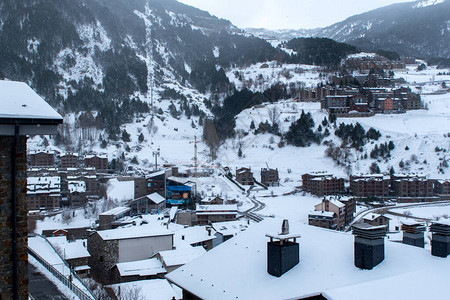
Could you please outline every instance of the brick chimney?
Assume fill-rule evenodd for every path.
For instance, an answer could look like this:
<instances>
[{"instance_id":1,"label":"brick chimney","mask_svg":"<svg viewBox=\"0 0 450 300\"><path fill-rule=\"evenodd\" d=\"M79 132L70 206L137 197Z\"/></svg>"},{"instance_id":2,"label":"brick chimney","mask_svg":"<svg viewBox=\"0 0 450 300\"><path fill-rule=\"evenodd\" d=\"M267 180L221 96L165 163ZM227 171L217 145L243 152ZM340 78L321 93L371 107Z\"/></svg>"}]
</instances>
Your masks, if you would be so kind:
<instances>
[{"instance_id":1,"label":"brick chimney","mask_svg":"<svg viewBox=\"0 0 450 300\"><path fill-rule=\"evenodd\" d=\"M411 245L414 246L424 248L424 235L425 227L423 223L412 221L403 221L401 227L402 232L403 230L403 241L402 239L403 244Z\"/></svg>"},{"instance_id":2,"label":"brick chimney","mask_svg":"<svg viewBox=\"0 0 450 300\"><path fill-rule=\"evenodd\" d=\"M450 253L450 222L433 222L430 227L430 231L432 232L431 251L431 255L446 258Z\"/></svg>"},{"instance_id":3,"label":"brick chimney","mask_svg":"<svg viewBox=\"0 0 450 300\"><path fill-rule=\"evenodd\" d=\"M299 245L295 240L301 236L297 234L289 234L289 225L288 220L283 220L282 229L281 233L277 234L267 234L265 235L271 239L267 244L267 263L268 261L267 269L269 274L273 276L279 277L291 269L299 263Z\"/></svg>"},{"instance_id":4,"label":"brick chimney","mask_svg":"<svg viewBox=\"0 0 450 300\"><path fill-rule=\"evenodd\" d=\"M352 232L355 236L354 249L354 260L355 266L362 269L366 269L370 270L372 269L384 260L385 253L384 252L384 238L386 234L387 230L386 226L373 226L364 222L359 224L353 225Z\"/></svg>"}]
</instances>

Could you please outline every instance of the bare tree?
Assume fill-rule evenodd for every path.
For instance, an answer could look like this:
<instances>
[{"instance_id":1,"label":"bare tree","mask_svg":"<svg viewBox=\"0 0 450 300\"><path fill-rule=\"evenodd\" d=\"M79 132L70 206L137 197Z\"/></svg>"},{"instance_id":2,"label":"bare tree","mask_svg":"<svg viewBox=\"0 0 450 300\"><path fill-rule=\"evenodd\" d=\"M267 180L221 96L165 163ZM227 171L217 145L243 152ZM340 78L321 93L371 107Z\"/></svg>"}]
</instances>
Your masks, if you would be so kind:
<instances>
[{"instance_id":1,"label":"bare tree","mask_svg":"<svg viewBox=\"0 0 450 300\"><path fill-rule=\"evenodd\" d=\"M143 299L143 295L142 290L140 287L120 287L116 289L116 296L118 300L134 300Z\"/></svg>"},{"instance_id":2,"label":"bare tree","mask_svg":"<svg viewBox=\"0 0 450 300\"><path fill-rule=\"evenodd\" d=\"M272 106L274 107L268 109L268 113L269 119L273 127L276 124L280 125L279 124L280 113L277 107L276 106Z\"/></svg>"},{"instance_id":3,"label":"bare tree","mask_svg":"<svg viewBox=\"0 0 450 300\"><path fill-rule=\"evenodd\" d=\"M217 152L220 145L220 141L215 125L213 121L209 119L204 120L203 133L203 139L205 143L206 143L210 150L210 156L214 161L217 157Z\"/></svg>"}]
</instances>

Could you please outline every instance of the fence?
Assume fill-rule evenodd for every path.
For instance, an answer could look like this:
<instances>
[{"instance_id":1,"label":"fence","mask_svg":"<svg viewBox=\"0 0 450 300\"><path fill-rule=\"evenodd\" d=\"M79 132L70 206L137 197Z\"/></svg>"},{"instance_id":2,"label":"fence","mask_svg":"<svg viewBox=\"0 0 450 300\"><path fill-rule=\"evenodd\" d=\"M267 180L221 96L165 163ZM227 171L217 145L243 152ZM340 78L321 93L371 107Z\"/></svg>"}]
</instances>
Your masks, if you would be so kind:
<instances>
[{"instance_id":1,"label":"fence","mask_svg":"<svg viewBox=\"0 0 450 300\"><path fill-rule=\"evenodd\" d=\"M44 259L34 251L30 248L28 246L28 253L33 257L42 265L54 276L59 280L66 286L81 300L97 300L93 295L89 295L84 292L74 284L73 284L71 280L62 274ZM71 274L68 276L72 276L72 272Z\"/></svg>"}]
</instances>

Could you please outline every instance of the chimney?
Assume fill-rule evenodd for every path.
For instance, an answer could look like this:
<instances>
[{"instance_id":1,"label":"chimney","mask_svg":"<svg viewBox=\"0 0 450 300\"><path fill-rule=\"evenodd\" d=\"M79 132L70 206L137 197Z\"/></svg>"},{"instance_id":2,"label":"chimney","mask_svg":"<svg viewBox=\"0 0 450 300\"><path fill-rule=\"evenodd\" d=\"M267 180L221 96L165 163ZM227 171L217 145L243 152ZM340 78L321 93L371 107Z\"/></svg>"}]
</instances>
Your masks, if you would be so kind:
<instances>
[{"instance_id":1,"label":"chimney","mask_svg":"<svg viewBox=\"0 0 450 300\"><path fill-rule=\"evenodd\" d=\"M361 223L353 226L352 231L355 236L354 249L354 262L356 267L363 269L371 270L372 269L384 260L385 253L384 248L384 238L386 234L387 230L386 226L373 226L369 224L365 223Z\"/></svg>"},{"instance_id":2,"label":"chimney","mask_svg":"<svg viewBox=\"0 0 450 300\"><path fill-rule=\"evenodd\" d=\"M288 220L283 220L282 228L282 232L279 234L267 234L265 235L271 239L267 244L267 269L269 274L273 276L279 277L291 269L299 263L299 245L295 240L301 236L297 234L289 234L289 225Z\"/></svg>"},{"instance_id":3,"label":"chimney","mask_svg":"<svg viewBox=\"0 0 450 300\"><path fill-rule=\"evenodd\" d=\"M433 222L430 227L430 231L432 232L431 251L431 255L446 258L450 253L450 222L446 221L441 222Z\"/></svg>"},{"instance_id":4,"label":"chimney","mask_svg":"<svg viewBox=\"0 0 450 300\"><path fill-rule=\"evenodd\" d=\"M424 224L419 222L403 221L401 227L402 232L403 230L403 241L402 239L403 244L411 245L414 246L424 248L424 234L425 228Z\"/></svg>"}]
</instances>

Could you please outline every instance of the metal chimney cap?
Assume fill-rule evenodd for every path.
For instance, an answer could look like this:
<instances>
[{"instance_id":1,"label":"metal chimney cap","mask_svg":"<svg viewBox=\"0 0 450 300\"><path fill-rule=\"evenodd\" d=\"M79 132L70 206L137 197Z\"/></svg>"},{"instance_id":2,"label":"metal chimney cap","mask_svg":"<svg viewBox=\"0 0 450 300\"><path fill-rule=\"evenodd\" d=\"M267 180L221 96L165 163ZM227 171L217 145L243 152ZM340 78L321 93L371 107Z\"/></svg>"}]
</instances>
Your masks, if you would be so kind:
<instances>
[{"instance_id":1,"label":"metal chimney cap","mask_svg":"<svg viewBox=\"0 0 450 300\"><path fill-rule=\"evenodd\" d=\"M289 234L289 221L286 219L284 219L282 223L282 227L280 235L285 235Z\"/></svg>"}]
</instances>

